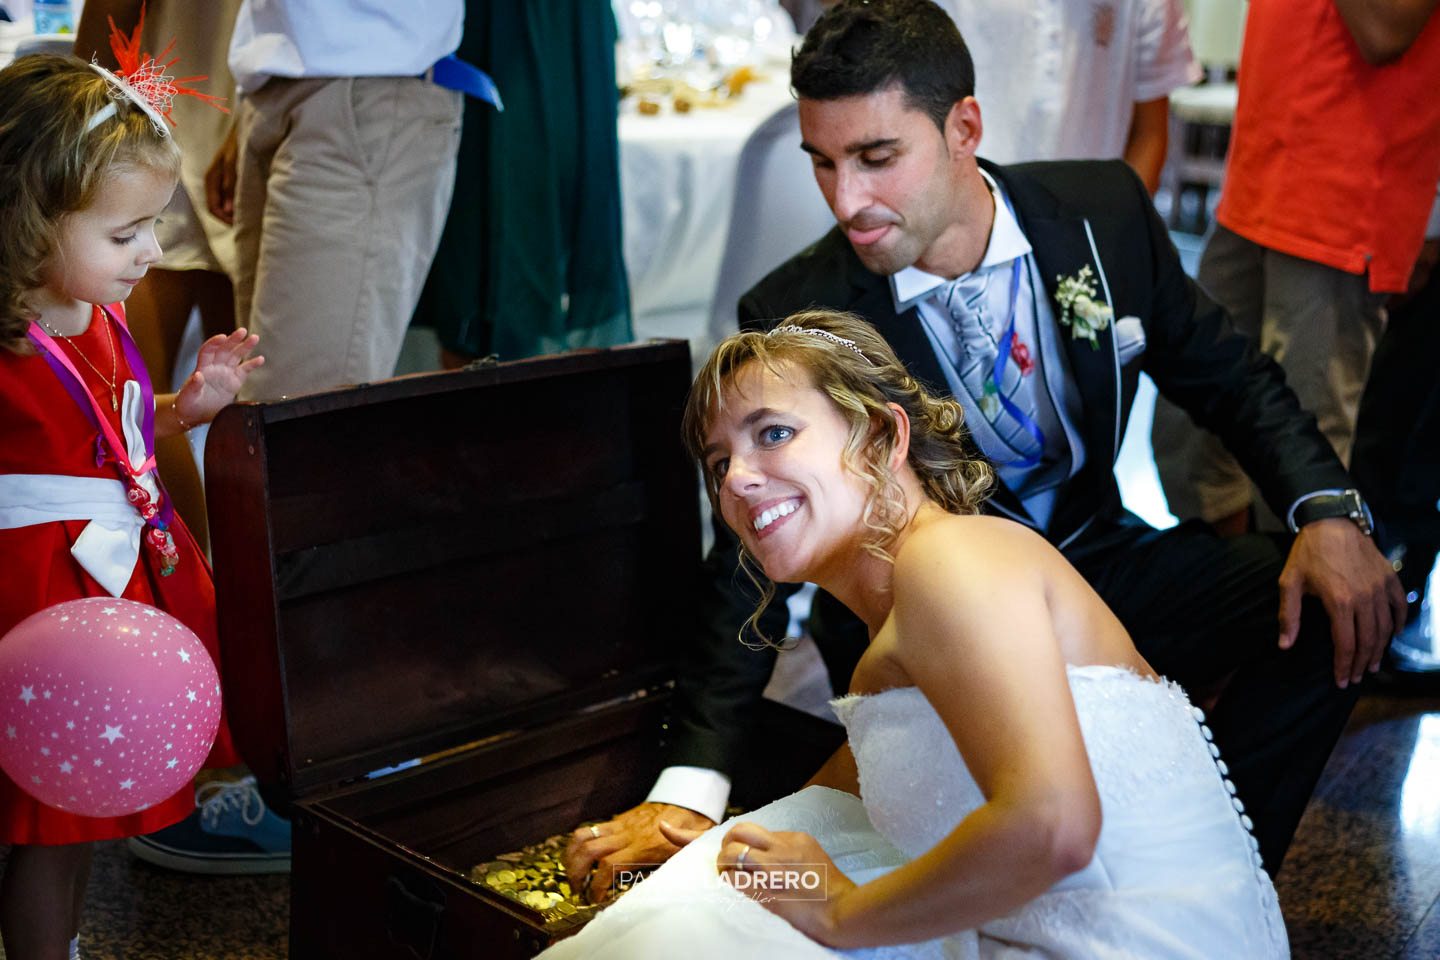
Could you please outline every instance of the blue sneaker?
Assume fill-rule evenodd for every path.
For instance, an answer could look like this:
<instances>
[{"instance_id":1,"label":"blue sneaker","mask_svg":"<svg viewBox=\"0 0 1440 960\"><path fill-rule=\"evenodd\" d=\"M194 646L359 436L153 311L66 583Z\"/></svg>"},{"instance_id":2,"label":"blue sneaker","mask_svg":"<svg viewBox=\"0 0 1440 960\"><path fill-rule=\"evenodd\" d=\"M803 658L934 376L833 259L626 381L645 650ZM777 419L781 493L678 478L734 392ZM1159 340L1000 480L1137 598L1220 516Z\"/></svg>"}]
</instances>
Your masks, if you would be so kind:
<instances>
[{"instance_id":1,"label":"blue sneaker","mask_svg":"<svg viewBox=\"0 0 1440 960\"><path fill-rule=\"evenodd\" d=\"M289 873L291 864L291 824L267 808L259 793L253 775L238 781L213 781L200 786L196 792L197 809L184 820L151 834L129 838L127 844L131 852L140 859L155 865L182 872L217 875L238 874Z\"/></svg>"}]
</instances>

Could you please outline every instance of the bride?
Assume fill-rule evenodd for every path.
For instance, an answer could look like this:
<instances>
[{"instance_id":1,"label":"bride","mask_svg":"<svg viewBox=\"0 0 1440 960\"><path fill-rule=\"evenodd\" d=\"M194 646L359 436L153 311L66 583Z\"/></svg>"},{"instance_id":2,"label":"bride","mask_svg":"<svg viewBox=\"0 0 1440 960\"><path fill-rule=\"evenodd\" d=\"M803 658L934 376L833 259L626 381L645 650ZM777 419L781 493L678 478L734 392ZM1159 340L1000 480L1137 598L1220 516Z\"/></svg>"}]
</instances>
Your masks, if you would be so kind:
<instances>
[{"instance_id":1,"label":"bride","mask_svg":"<svg viewBox=\"0 0 1440 960\"><path fill-rule=\"evenodd\" d=\"M872 328L847 314L813 312L793 316L768 334L745 332L720 343L691 389L684 438L702 463L711 501L770 581L811 581L830 591L866 622L872 639L853 676L850 695L833 701L849 740L799 793L698 835L665 828L685 849L547 957L820 957L856 947L902 957L1259 958L1288 957L1283 921L1244 813L1199 712L1139 656L1119 621L1053 547L1018 523L977 513L991 479L989 465L970 457L959 404L927 396Z\"/></svg>"}]
</instances>

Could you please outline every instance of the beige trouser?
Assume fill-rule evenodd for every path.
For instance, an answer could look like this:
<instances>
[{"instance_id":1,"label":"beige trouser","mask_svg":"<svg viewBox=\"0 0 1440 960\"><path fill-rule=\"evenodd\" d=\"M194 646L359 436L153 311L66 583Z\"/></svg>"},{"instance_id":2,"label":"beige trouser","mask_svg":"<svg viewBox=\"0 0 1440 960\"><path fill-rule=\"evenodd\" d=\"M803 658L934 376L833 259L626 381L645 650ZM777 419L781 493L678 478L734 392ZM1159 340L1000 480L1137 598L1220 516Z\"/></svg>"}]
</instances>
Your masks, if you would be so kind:
<instances>
[{"instance_id":1,"label":"beige trouser","mask_svg":"<svg viewBox=\"0 0 1440 960\"><path fill-rule=\"evenodd\" d=\"M1359 403L1375 348L1386 321L1384 303L1388 295L1369 292L1368 278L1267 249L1217 225L1203 252L1197 282L1230 313L1237 329L1279 363L1303 407L1317 417L1319 429L1348 466ZM1194 426L1187 415L1162 397L1158 402L1151 434L1155 459L1171 512L1182 520L1197 516L1212 522L1243 509L1252 502L1251 481L1215 436ZM1262 528L1279 529L1279 523L1256 497L1256 511Z\"/></svg>"},{"instance_id":2,"label":"beige trouser","mask_svg":"<svg viewBox=\"0 0 1440 960\"><path fill-rule=\"evenodd\" d=\"M237 255L236 322L258 333L265 364L247 380L243 399L268 399L390 377L441 235L453 190L462 106L461 94L413 77L274 79L239 100L237 122L239 152L235 206Z\"/></svg>"}]
</instances>

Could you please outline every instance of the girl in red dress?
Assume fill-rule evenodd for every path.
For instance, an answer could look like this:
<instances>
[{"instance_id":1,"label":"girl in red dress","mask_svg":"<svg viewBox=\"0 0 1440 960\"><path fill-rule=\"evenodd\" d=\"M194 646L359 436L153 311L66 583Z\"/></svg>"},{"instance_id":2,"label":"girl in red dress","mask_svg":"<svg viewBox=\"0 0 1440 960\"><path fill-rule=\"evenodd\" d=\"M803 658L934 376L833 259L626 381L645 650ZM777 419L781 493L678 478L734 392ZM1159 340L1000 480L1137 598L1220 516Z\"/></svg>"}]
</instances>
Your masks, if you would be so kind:
<instances>
[{"instance_id":1,"label":"girl in red dress","mask_svg":"<svg viewBox=\"0 0 1440 960\"><path fill-rule=\"evenodd\" d=\"M154 441L207 422L230 401L261 357L249 357L258 339L241 329L203 344L195 371L176 394L155 396L126 325L121 303L160 255L153 229L177 182L180 155L152 95L74 58L31 55L0 71L0 542L0 636L35 611L74 598L111 595L154 605L183 621L218 659L213 584L209 567L152 471ZM0 842L11 845L0 893L0 936L10 960L63 960L74 949L93 841L148 833L185 818L195 807L190 786L159 805L119 818L86 818L41 805L0 773ZM226 766L238 763L223 721L207 765Z\"/></svg>"}]
</instances>

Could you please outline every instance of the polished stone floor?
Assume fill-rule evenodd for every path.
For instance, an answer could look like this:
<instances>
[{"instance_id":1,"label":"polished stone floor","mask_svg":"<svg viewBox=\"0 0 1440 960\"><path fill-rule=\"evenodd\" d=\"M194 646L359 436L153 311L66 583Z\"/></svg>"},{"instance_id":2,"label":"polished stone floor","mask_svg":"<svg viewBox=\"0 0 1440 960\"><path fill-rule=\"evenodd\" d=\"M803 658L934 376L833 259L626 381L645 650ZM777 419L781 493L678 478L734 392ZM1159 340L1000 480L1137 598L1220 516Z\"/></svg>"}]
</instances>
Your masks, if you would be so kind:
<instances>
[{"instance_id":1,"label":"polished stone floor","mask_svg":"<svg viewBox=\"0 0 1440 960\"><path fill-rule=\"evenodd\" d=\"M1430 696L1387 696L1362 699L1324 774L1276 883L1296 960L1395 958L1414 960L1440 958L1440 683L1434 684Z\"/></svg>"},{"instance_id":2,"label":"polished stone floor","mask_svg":"<svg viewBox=\"0 0 1440 960\"><path fill-rule=\"evenodd\" d=\"M1367 696L1362 700L1321 781L1277 884L1296 960L1417 960L1440 957L1440 684L1428 691ZM278 960L287 956L288 886L286 877L212 878L184 876L155 869L131 858L120 841L99 847L82 936L85 960ZM477 945L476 959L488 955Z\"/></svg>"}]
</instances>

